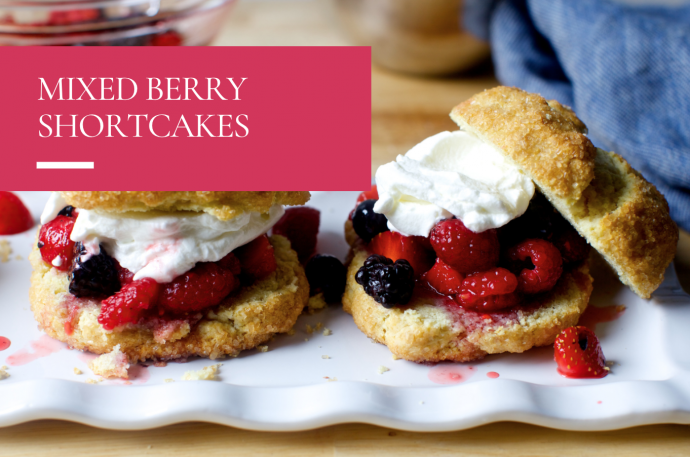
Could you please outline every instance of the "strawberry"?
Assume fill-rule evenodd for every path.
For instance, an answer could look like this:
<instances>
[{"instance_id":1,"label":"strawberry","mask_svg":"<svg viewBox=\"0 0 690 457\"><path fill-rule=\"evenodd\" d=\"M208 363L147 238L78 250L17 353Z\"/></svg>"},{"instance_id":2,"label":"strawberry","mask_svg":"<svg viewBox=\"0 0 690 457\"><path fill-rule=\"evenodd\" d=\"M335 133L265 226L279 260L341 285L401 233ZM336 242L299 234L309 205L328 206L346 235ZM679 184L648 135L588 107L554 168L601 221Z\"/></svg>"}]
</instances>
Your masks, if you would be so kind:
<instances>
[{"instance_id":1,"label":"strawberry","mask_svg":"<svg viewBox=\"0 0 690 457\"><path fill-rule=\"evenodd\" d=\"M56 218L42 226L39 233L38 247L44 261L50 264L60 271L68 271L72 265L73 261L75 242L71 240L70 236L74 225L75 219L71 217L63 216L57 216Z\"/></svg>"},{"instance_id":2,"label":"strawberry","mask_svg":"<svg viewBox=\"0 0 690 457\"><path fill-rule=\"evenodd\" d=\"M587 328L582 326L568 327L560 333L556 339L554 345L554 356L558 366L558 372L564 376L574 378L600 378L605 377L608 373L608 369L605 365L605 359L598 340L595 334Z\"/></svg>"},{"instance_id":3,"label":"strawberry","mask_svg":"<svg viewBox=\"0 0 690 457\"><path fill-rule=\"evenodd\" d=\"M5 191L0 191L0 235L10 235L23 232L33 227L34 223L33 219L29 211L19 198L11 192Z\"/></svg>"},{"instance_id":4,"label":"strawberry","mask_svg":"<svg viewBox=\"0 0 690 457\"><path fill-rule=\"evenodd\" d=\"M130 323L134 324L138 322L140 318L144 316L146 310L155 305L158 299L161 287L156 281L150 278L145 278L127 284L117 293L102 301L101 311L98 317L98 322L107 330L111 330L119 326Z\"/></svg>"},{"instance_id":5,"label":"strawberry","mask_svg":"<svg viewBox=\"0 0 690 457\"><path fill-rule=\"evenodd\" d=\"M301 262L304 262L315 253L320 222L320 210L304 206L285 209L285 215L273 226L273 234L281 235L287 238L290 242L292 248L296 251Z\"/></svg>"},{"instance_id":6,"label":"strawberry","mask_svg":"<svg viewBox=\"0 0 690 457\"><path fill-rule=\"evenodd\" d=\"M377 185L373 184L371 190L360 193L356 201L356 205L366 200L378 200L379 198L378 192L377 189Z\"/></svg>"},{"instance_id":7,"label":"strawberry","mask_svg":"<svg viewBox=\"0 0 690 457\"><path fill-rule=\"evenodd\" d=\"M369 249L375 254L381 255L395 261L400 259L404 259L408 261L414 270L415 276L419 277L433 266L435 255L426 238L418 236L404 236L397 232L387 231L379 234L373 238L369 245Z\"/></svg>"},{"instance_id":8,"label":"strawberry","mask_svg":"<svg viewBox=\"0 0 690 457\"><path fill-rule=\"evenodd\" d=\"M277 264L275 259L274 250L266 235L262 235L251 242L238 248L233 252L239 261L241 266L242 275L247 279L251 281L262 279L277 269Z\"/></svg>"},{"instance_id":9,"label":"strawberry","mask_svg":"<svg viewBox=\"0 0 690 457\"><path fill-rule=\"evenodd\" d=\"M448 265L443 262L440 258L437 258L433 267L423 275L422 279L427 281L431 287L440 293L446 295L454 295L460 292L462 284L465 276L454 270Z\"/></svg>"}]
</instances>

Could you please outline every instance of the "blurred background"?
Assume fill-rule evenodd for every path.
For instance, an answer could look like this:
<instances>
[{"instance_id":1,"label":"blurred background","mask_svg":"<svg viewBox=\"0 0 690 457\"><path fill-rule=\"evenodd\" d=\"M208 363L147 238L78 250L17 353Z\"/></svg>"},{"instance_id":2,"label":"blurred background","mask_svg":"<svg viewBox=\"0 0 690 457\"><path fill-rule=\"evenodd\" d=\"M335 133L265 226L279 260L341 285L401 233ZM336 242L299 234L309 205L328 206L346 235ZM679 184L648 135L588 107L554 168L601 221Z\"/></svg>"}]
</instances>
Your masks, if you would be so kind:
<instances>
[{"instance_id":1,"label":"blurred background","mask_svg":"<svg viewBox=\"0 0 690 457\"><path fill-rule=\"evenodd\" d=\"M680 250L690 253L690 93L690 0L106 0L0 0L0 45L145 46L213 45L222 46L372 46L372 177L378 168L430 135L457 128L447 115L452 108L476 93L499 84L516 86L571 106L589 128L589 135L595 145L621 154L666 196L674 219L682 229ZM690 284L690 254L678 265L684 284Z\"/></svg>"}]
</instances>

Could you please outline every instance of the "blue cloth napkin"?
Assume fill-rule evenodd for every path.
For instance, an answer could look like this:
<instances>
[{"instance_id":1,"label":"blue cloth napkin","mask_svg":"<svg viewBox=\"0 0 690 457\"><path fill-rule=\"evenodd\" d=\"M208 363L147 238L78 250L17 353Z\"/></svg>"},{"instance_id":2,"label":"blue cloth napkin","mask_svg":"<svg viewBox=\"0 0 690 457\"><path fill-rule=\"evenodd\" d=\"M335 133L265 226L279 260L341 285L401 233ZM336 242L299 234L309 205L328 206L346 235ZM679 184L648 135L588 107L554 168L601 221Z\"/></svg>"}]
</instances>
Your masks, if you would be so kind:
<instances>
[{"instance_id":1,"label":"blue cloth napkin","mask_svg":"<svg viewBox=\"0 0 690 457\"><path fill-rule=\"evenodd\" d=\"M491 43L496 74L502 84L519 87L571 106L589 128L589 137L596 146L619 153L661 191L669 202L672 217L685 230L690 231L690 4L671 7L649 6L630 6L608 0L466 0L464 20L465 28Z\"/></svg>"}]
</instances>

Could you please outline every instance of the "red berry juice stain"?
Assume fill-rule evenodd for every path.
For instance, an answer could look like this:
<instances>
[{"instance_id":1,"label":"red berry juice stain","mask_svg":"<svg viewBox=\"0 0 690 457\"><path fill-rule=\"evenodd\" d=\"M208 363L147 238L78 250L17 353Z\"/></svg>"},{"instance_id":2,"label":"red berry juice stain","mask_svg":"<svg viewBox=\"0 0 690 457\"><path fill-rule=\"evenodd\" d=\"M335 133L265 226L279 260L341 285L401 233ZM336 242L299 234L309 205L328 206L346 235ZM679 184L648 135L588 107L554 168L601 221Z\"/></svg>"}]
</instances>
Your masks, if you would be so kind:
<instances>
[{"instance_id":1,"label":"red berry juice stain","mask_svg":"<svg viewBox=\"0 0 690 457\"><path fill-rule=\"evenodd\" d=\"M8 338L4 337L0 337L0 352L9 348L11 344L11 342Z\"/></svg>"},{"instance_id":2,"label":"red berry juice stain","mask_svg":"<svg viewBox=\"0 0 690 457\"><path fill-rule=\"evenodd\" d=\"M24 348L7 357L6 363L11 366L19 366L27 364L39 358L45 357L51 354L58 352L68 346L63 343L55 340L46 335L44 335L34 341L30 342L30 346L33 352L29 352L28 348Z\"/></svg>"},{"instance_id":3,"label":"red berry juice stain","mask_svg":"<svg viewBox=\"0 0 690 457\"><path fill-rule=\"evenodd\" d=\"M596 324L613 321L619 318L627 308L623 305L615 305L599 307L589 305L579 320L578 325L586 327L593 331L596 331Z\"/></svg>"},{"instance_id":4,"label":"red berry juice stain","mask_svg":"<svg viewBox=\"0 0 690 457\"><path fill-rule=\"evenodd\" d=\"M91 361L98 357L98 355L96 354L91 353L87 352L83 352L78 354L77 358L88 365Z\"/></svg>"},{"instance_id":5,"label":"red berry juice stain","mask_svg":"<svg viewBox=\"0 0 690 457\"><path fill-rule=\"evenodd\" d=\"M430 369L428 376L429 380L437 384L447 385L450 384L458 384L467 380L476 372L476 368L472 366L465 366L440 364Z\"/></svg>"},{"instance_id":6,"label":"red berry juice stain","mask_svg":"<svg viewBox=\"0 0 690 457\"><path fill-rule=\"evenodd\" d=\"M487 372L487 377L492 378L490 379L495 379L499 377L499 373L491 371L493 372Z\"/></svg>"},{"instance_id":7,"label":"red berry juice stain","mask_svg":"<svg viewBox=\"0 0 690 457\"><path fill-rule=\"evenodd\" d=\"M602 401L600 400L596 402L598 403L596 404L602 404Z\"/></svg>"}]
</instances>

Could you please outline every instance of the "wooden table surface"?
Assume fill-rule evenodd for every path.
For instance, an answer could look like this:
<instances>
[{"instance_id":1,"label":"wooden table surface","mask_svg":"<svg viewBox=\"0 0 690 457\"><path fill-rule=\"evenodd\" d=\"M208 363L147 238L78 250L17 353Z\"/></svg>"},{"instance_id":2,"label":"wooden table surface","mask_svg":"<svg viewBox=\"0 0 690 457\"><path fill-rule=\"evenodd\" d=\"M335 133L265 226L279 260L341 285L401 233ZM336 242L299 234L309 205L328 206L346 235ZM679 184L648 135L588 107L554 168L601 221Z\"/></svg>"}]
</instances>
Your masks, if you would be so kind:
<instances>
[{"instance_id":1,"label":"wooden table surface","mask_svg":"<svg viewBox=\"0 0 690 457\"><path fill-rule=\"evenodd\" d=\"M209 456L246 455L256 456L279 455L284 457L345 456L461 455L520 456L671 456L690 455L690 427L678 425L647 426L617 431L589 433L560 431L516 423L499 423L459 432L431 434L403 432L362 424L349 424L296 433L260 433L201 423L187 423L146 431L120 432L97 429L82 425L56 421L39 421L0 429L0 456L11 456L168 456L197 455ZM425 79L402 76L374 68L372 74L372 171L427 136L441 131L456 128L446 115L452 107L480 90L496 85L498 81L487 71L452 79ZM343 45L348 43L333 24L332 12L326 1L263 1L253 0L239 3L216 41L217 45ZM682 232L676 263L684 287L690 291L690 235Z\"/></svg>"}]
</instances>

